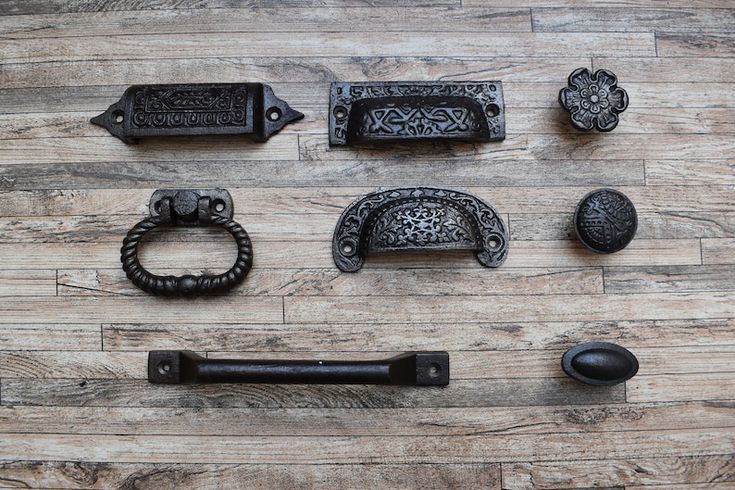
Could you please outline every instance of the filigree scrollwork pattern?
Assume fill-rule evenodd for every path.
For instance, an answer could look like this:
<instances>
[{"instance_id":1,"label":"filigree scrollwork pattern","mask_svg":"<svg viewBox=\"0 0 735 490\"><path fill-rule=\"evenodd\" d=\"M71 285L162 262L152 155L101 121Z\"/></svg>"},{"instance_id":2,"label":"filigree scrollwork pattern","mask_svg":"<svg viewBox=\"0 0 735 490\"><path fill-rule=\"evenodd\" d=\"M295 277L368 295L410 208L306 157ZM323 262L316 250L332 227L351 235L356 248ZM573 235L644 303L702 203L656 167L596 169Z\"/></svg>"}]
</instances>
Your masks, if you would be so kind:
<instances>
[{"instance_id":1,"label":"filigree scrollwork pattern","mask_svg":"<svg viewBox=\"0 0 735 490\"><path fill-rule=\"evenodd\" d=\"M501 218L490 205L478 198L462 192L443 189L418 187L394 189L370 194L356 201L345 210L337 224L333 239L333 256L338 269L347 272L354 272L361 268L369 252L383 252L409 250L475 250L480 263L488 267L499 267L507 257L509 241L507 230Z\"/></svg>"},{"instance_id":2,"label":"filigree scrollwork pattern","mask_svg":"<svg viewBox=\"0 0 735 490\"><path fill-rule=\"evenodd\" d=\"M501 81L489 82L379 82L333 83L331 88L330 105L330 145L343 145L364 141L433 139L438 138L474 141L494 141L505 139L504 107Z\"/></svg>"}]
</instances>

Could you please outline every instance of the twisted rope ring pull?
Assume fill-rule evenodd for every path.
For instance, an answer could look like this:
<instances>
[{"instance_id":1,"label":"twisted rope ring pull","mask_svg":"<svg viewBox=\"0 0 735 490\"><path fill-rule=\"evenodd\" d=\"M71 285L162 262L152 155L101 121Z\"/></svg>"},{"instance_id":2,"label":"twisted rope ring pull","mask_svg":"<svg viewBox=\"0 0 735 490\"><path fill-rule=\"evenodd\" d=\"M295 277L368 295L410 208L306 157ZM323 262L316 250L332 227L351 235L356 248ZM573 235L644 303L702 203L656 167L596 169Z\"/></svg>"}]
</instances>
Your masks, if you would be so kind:
<instances>
[{"instance_id":1,"label":"twisted rope ring pull","mask_svg":"<svg viewBox=\"0 0 735 490\"><path fill-rule=\"evenodd\" d=\"M234 206L229 192L223 189L198 190L171 190L165 189L156 191L151 198L149 207L150 216L136 224L126 235L121 250L122 267L129 279L139 288L153 294L167 296L191 296L223 293L233 288L245 278L251 268L253 258L251 242L247 233L243 227L232 219L234 212ZM144 268L138 259L138 247L141 240L146 233L160 226L213 226L221 226L234 237L237 247L237 258L232 267L224 273L212 274L173 276L164 276L153 274Z\"/></svg>"}]
</instances>

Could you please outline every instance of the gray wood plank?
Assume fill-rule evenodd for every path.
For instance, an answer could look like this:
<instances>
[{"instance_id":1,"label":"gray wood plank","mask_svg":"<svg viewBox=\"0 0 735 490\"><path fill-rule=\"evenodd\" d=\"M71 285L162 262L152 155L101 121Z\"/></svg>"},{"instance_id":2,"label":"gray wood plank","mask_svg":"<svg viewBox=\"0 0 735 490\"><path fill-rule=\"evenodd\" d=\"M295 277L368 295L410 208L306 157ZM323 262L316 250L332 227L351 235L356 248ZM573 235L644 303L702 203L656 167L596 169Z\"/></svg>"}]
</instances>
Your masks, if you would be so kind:
<instances>
[{"instance_id":1,"label":"gray wood plank","mask_svg":"<svg viewBox=\"0 0 735 490\"><path fill-rule=\"evenodd\" d=\"M263 408L404 408L516 406L621 403L625 402L625 387L621 385L603 388L587 386L567 378L535 378L504 380L457 380L442 388L354 385L152 385L143 380L50 379L5 378L0 381L0 405L11 405L127 407L204 407L217 408L240 407Z\"/></svg>"}]
</instances>

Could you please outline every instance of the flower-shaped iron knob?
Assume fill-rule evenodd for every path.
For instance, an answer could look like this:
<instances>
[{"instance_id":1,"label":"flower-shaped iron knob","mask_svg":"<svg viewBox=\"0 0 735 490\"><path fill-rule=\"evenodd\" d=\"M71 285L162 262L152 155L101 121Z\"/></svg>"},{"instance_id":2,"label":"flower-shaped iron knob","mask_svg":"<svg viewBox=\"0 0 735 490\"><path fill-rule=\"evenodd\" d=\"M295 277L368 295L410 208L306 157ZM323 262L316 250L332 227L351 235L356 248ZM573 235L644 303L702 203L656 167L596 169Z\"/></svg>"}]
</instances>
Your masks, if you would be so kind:
<instances>
[{"instance_id":1,"label":"flower-shaped iron knob","mask_svg":"<svg viewBox=\"0 0 735 490\"><path fill-rule=\"evenodd\" d=\"M597 253L614 253L626 247L634 237L637 229L637 213L633 204L627 196L616 190L603 188L591 192L582 198L576 209L574 217L574 225L577 236L584 246Z\"/></svg>"},{"instance_id":2,"label":"flower-shaped iron knob","mask_svg":"<svg viewBox=\"0 0 735 490\"><path fill-rule=\"evenodd\" d=\"M568 82L568 87L561 89L559 93L559 104L570 113L573 126L584 131L588 131L594 128L602 132L611 131L618 125L618 115L628 107L628 96L625 90L617 86L617 78L612 72L602 69L592 73L586 68L578 68L569 75Z\"/></svg>"}]
</instances>

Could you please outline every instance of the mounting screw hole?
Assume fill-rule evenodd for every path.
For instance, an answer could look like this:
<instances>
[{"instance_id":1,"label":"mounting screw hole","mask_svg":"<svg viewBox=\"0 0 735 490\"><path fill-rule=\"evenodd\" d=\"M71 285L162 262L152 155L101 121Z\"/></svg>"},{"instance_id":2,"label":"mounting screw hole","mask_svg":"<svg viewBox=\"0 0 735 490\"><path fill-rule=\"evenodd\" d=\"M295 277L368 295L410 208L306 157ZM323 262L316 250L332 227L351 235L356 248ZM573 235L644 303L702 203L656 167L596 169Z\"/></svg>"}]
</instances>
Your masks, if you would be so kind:
<instances>
[{"instance_id":1,"label":"mounting screw hole","mask_svg":"<svg viewBox=\"0 0 735 490\"><path fill-rule=\"evenodd\" d=\"M171 365L168 361L164 361L158 364L158 370L161 375L167 375L170 373L171 369Z\"/></svg>"},{"instance_id":2,"label":"mounting screw hole","mask_svg":"<svg viewBox=\"0 0 735 490\"><path fill-rule=\"evenodd\" d=\"M430 377L435 378L439 376L441 372L441 368L440 364L432 363L429 368L428 373Z\"/></svg>"},{"instance_id":3,"label":"mounting screw hole","mask_svg":"<svg viewBox=\"0 0 735 490\"><path fill-rule=\"evenodd\" d=\"M341 106L337 106L333 111L335 118L340 119L344 118L347 116L347 112L346 108Z\"/></svg>"},{"instance_id":4,"label":"mounting screw hole","mask_svg":"<svg viewBox=\"0 0 735 490\"><path fill-rule=\"evenodd\" d=\"M346 244L342 246L342 249L343 253L348 254L352 253L353 251L354 250L352 245Z\"/></svg>"},{"instance_id":5,"label":"mounting screw hole","mask_svg":"<svg viewBox=\"0 0 735 490\"><path fill-rule=\"evenodd\" d=\"M280 109L276 107L271 107L266 113L266 115L267 119L274 122L279 120L281 118L282 114L281 110Z\"/></svg>"},{"instance_id":6,"label":"mounting screw hole","mask_svg":"<svg viewBox=\"0 0 735 490\"><path fill-rule=\"evenodd\" d=\"M113 112L112 117L113 121L117 124L123 123L124 119L124 114L122 111L118 110Z\"/></svg>"},{"instance_id":7,"label":"mounting screw hole","mask_svg":"<svg viewBox=\"0 0 735 490\"><path fill-rule=\"evenodd\" d=\"M498 105L494 104L490 104L486 107L485 111L486 115L490 117L494 117L498 115L500 113L500 109Z\"/></svg>"},{"instance_id":8,"label":"mounting screw hole","mask_svg":"<svg viewBox=\"0 0 735 490\"><path fill-rule=\"evenodd\" d=\"M225 202L222 200L218 199L213 202L213 209L217 212L222 212L225 210L226 206Z\"/></svg>"}]
</instances>

